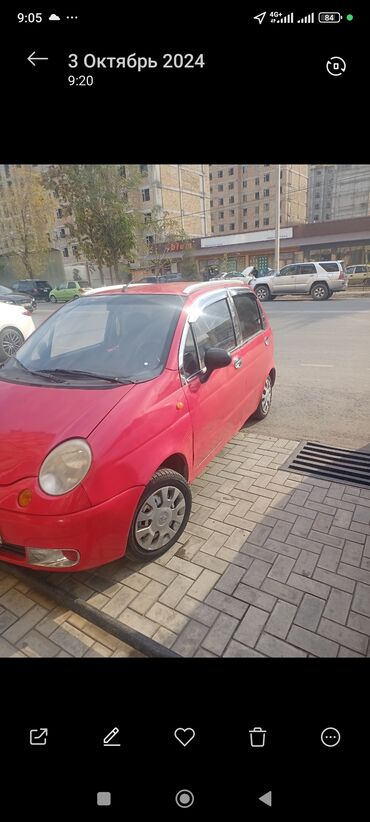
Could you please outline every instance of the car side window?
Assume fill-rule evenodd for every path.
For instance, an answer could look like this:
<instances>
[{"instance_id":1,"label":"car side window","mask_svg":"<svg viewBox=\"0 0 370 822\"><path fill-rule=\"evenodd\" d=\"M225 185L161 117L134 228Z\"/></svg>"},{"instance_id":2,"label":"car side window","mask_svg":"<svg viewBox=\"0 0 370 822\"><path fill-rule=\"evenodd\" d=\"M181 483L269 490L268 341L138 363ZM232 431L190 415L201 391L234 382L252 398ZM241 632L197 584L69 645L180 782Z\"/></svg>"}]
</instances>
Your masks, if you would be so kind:
<instances>
[{"instance_id":1,"label":"car side window","mask_svg":"<svg viewBox=\"0 0 370 822\"><path fill-rule=\"evenodd\" d=\"M225 298L212 303L204 309L199 317L193 325L194 333L199 355L201 368L205 366L204 359L205 351L209 348L216 347L221 348L229 352L236 347L235 332L229 308Z\"/></svg>"},{"instance_id":2,"label":"car side window","mask_svg":"<svg viewBox=\"0 0 370 822\"><path fill-rule=\"evenodd\" d=\"M198 354L195 343L192 329L190 325L188 331L186 338L183 355L183 367L184 373L187 379L193 376L201 370L199 360Z\"/></svg>"},{"instance_id":3,"label":"car side window","mask_svg":"<svg viewBox=\"0 0 370 822\"><path fill-rule=\"evenodd\" d=\"M334 262L329 262L327 263L322 263L320 264L323 269L327 272L338 272L339 268L338 263Z\"/></svg>"},{"instance_id":4,"label":"car side window","mask_svg":"<svg viewBox=\"0 0 370 822\"><path fill-rule=\"evenodd\" d=\"M74 289L77 288L77 283L74 281L72 281L67 283L67 287L70 289Z\"/></svg>"},{"instance_id":5,"label":"car side window","mask_svg":"<svg viewBox=\"0 0 370 822\"><path fill-rule=\"evenodd\" d=\"M293 275L297 273L297 266L295 265L288 265L280 270L279 274L282 276L288 276Z\"/></svg>"},{"instance_id":6,"label":"car side window","mask_svg":"<svg viewBox=\"0 0 370 822\"><path fill-rule=\"evenodd\" d=\"M236 295L232 298L234 303L237 315L239 320L243 342L247 340L261 330L262 324L260 315L256 299L253 294L239 294L241 295Z\"/></svg>"},{"instance_id":7,"label":"car side window","mask_svg":"<svg viewBox=\"0 0 370 822\"><path fill-rule=\"evenodd\" d=\"M296 274L303 275L308 275L315 274L316 270L315 265L311 264L307 264L307 265L296 266Z\"/></svg>"}]
</instances>

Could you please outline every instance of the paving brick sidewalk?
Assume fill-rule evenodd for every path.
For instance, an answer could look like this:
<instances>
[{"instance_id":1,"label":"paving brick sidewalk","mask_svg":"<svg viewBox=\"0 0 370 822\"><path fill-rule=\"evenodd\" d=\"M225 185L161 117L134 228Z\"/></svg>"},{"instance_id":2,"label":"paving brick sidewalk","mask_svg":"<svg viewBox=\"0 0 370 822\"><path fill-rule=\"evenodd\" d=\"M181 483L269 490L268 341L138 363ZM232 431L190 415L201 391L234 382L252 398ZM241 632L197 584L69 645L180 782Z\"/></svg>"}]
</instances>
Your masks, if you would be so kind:
<instances>
[{"instance_id":1,"label":"paving brick sidewalk","mask_svg":"<svg viewBox=\"0 0 370 822\"><path fill-rule=\"evenodd\" d=\"M370 655L370 491L283 471L280 467L299 444L295 441L272 438L244 430L238 433L192 485L193 508L190 522L177 544L159 560L145 564L122 560L79 575L43 575L48 581L128 626L137 630L183 656L304 657L345 657ZM10 630L16 631L16 605L8 603L12 592L35 601L27 610L34 621L24 636L25 643L36 632L45 639L45 655L48 648L47 642L54 643L58 656L59 628L47 629L37 620L38 610L49 606L18 585L5 590L0 579L0 607L9 608L13 621L8 629L0 612L0 652L4 654L4 642L13 643L23 654L22 639L12 641ZM64 631L74 635L77 630L89 639L91 646L87 651L81 646L81 654L89 655L101 644L115 656L120 651L90 633L77 615L70 614L62 623ZM64 636L65 652L79 655L77 646L69 647ZM42 614L45 626L50 625L51 614Z\"/></svg>"},{"instance_id":2,"label":"paving brick sidewalk","mask_svg":"<svg viewBox=\"0 0 370 822\"><path fill-rule=\"evenodd\" d=\"M0 571L0 657L119 657L142 656L140 654L113 636L72 612L56 605L53 599L41 594L22 582L10 573Z\"/></svg>"}]
</instances>

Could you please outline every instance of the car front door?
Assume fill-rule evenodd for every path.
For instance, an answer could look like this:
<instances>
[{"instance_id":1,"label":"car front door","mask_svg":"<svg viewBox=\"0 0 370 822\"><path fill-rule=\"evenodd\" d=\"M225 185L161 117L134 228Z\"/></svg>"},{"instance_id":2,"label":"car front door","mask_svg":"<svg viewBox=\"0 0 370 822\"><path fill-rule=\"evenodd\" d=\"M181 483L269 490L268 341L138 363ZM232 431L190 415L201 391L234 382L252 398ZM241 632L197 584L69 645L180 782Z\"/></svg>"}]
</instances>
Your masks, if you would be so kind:
<instances>
[{"instance_id":1,"label":"car front door","mask_svg":"<svg viewBox=\"0 0 370 822\"><path fill-rule=\"evenodd\" d=\"M296 265L297 270L296 277L296 290L295 288L297 294L308 294L310 291L312 285L317 278L316 275L316 268L314 264L307 264Z\"/></svg>"},{"instance_id":2,"label":"car front door","mask_svg":"<svg viewBox=\"0 0 370 822\"><path fill-rule=\"evenodd\" d=\"M231 297L239 328L237 335L239 340L238 355L241 362L240 370L241 380L241 388L240 427L257 409L262 393L264 385L270 369L272 334L271 328L264 328L263 316L259 308L255 295L245 290L231 290Z\"/></svg>"},{"instance_id":3,"label":"car front door","mask_svg":"<svg viewBox=\"0 0 370 822\"><path fill-rule=\"evenodd\" d=\"M180 365L183 381L183 388L190 412L193 432L193 451L194 467L197 469L206 462L226 443L239 427L241 398L242 394L241 374L235 329L229 304L226 298L216 299L212 294L213 300L199 311L197 317L187 323L183 336L184 344L180 348ZM222 348L230 353L232 361L228 366L215 370L205 382L201 382L205 351L212 346Z\"/></svg>"},{"instance_id":4,"label":"car front door","mask_svg":"<svg viewBox=\"0 0 370 822\"><path fill-rule=\"evenodd\" d=\"M271 290L273 294L279 295L288 294L295 294L297 270L300 267L296 265L288 265L281 269L275 276L271 277Z\"/></svg>"}]
</instances>

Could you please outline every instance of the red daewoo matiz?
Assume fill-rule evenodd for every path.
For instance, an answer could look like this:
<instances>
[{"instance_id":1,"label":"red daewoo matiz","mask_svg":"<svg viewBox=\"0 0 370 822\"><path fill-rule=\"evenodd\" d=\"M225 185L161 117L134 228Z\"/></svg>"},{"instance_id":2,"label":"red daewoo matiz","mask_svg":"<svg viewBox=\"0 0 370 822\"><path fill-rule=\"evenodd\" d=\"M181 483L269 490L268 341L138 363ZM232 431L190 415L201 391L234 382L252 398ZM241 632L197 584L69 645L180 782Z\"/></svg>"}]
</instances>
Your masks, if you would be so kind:
<instances>
[{"instance_id":1,"label":"red daewoo matiz","mask_svg":"<svg viewBox=\"0 0 370 822\"><path fill-rule=\"evenodd\" d=\"M55 312L35 331L16 354L0 367L0 559L14 564L50 570L81 570L107 563L127 553L143 559L154 559L171 547L185 528L191 509L190 483L252 414L262 420L269 411L275 375L272 332L266 315L248 286L236 281L227 282L124 286L101 289L72 302Z\"/></svg>"}]
</instances>

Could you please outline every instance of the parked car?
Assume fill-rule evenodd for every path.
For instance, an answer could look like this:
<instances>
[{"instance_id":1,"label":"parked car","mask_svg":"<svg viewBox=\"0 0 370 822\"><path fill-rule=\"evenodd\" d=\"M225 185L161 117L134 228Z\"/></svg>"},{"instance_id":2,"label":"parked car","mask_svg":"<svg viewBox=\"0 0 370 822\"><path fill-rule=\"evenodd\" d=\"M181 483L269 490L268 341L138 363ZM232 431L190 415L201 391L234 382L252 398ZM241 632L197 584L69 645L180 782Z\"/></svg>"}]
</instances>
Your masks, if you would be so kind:
<instances>
[{"instance_id":1,"label":"parked car","mask_svg":"<svg viewBox=\"0 0 370 822\"><path fill-rule=\"evenodd\" d=\"M242 280L248 283L258 274L257 270L252 265L241 272L225 272L220 275L214 279L228 280L237 278Z\"/></svg>"},{"instance_id":2,"label":"parked car","mask_svg":"<svg viewBox=\"0 0 370 822\"><path fill-rule=\"evenodd\" d=\"M37 303L34 297L30 296L23 295L16 292L11 288L4 286L0 285L0 302L21 306L23 306L32 313L37 307Z\"/></svg>"},{"instance_id":3,"label":"parked car","mask_svg":"<svg viewBox=\"0 0 370 822\"><path fill-rule=\"evenodd\" d=\"M1 302L0 305L0 363L6 361L8 357L13 357L26 339L28 338L35 328L30 312L25 308ZM8 416L8 408L5 402L3 406L0 399L0 409L3 408L3 417ZM1 464L0 466L0 485L1 483ZM0 527L0 537L1 535L1 525ZM10 417L8 422L11 424Z\"/></svg>"},{"instance_id":4,"label":"parked car","mask_svg":"<svg viewBox=\"0 0 370 822\"><path fill-rule=\"evenodd\" d=\"M347 275L350 277L354 275L358 275L364 277L370 277L370 264L359 264L355 265L346 267Z\"/></svg>"},{"instance_id":5,"label":"parked car","mask_svg":"<svg viewBox=\"0 0 370 822\"><path fill-rule=\"evenodd\" d=\"M156 559L177 541L189 519L191 508L190 484L250 416L263 420L269 412L275 375L273 336L269 321L253 292L244 284L175 283L101 289L84 296L49 316L12 360L0 368L0 407L7 410L0 417L0 559L18 565L51 570L80 570L105 564L127 553L143 561Z\"/></svg>"},{"instance_id":6,"label":"parked car","mask_svg":"<svg viewBox=\"0 0 370 822\"><path fill-rule=\"evenodd\" d=\"M49 294L49 298L50 302L54 303L59 302L65 302L80 297L85 291L78 282L74 281L68 281L61 284L51 290Z\"/></svg>"},{"instance_id":7,"label":"parked car","mask_svg":"<svg viewBox=\"0 0 370 822\"><path fill-rule=\"evenodd\" d=\"M46 280L36 279L24 279L15 281L12 285L13 290L19 293L25 294L29 296L33 296L36 300L44 300L48 301L49 297L49 293L53 287Z\"/></svg>"},{"instance_id":8,"label":"parked car","mask_svg":"<svg viewBox=\"0 0 370 822\"><path fill-rule=\"evenodd\" d=\"M346 290L348 286L348 279L343 261L319 261L321 262L299 263L285 266L280 271L264 277L253 280L250 284L260 301L266 301L280 295L301 295L308 294L315 300L326 300L335 292Z\"/></svg>"}]
</instances>

